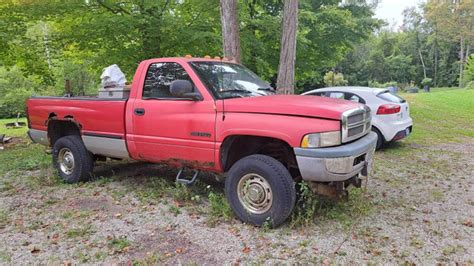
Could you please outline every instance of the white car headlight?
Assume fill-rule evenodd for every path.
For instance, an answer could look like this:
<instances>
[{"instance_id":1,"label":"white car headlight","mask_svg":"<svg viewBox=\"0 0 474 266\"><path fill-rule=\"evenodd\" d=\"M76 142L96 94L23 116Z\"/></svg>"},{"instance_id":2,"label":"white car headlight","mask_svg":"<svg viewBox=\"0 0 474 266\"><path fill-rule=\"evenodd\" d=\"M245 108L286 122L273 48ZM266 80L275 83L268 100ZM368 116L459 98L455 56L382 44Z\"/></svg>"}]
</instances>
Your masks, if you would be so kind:
<instances>
[{"instance_id":1,"label":"white car headlight","mask_svg":"<svg viewBox=\"0 0 474 266\"><path fill-rule=\"evenodd\" d=\"M332 132L314 133L305 135L302 140L301 145L302 148L312 148L323 147L336 146L341 144L341 132L339 131L330 131Z\"/></svg>"}]
</instances>

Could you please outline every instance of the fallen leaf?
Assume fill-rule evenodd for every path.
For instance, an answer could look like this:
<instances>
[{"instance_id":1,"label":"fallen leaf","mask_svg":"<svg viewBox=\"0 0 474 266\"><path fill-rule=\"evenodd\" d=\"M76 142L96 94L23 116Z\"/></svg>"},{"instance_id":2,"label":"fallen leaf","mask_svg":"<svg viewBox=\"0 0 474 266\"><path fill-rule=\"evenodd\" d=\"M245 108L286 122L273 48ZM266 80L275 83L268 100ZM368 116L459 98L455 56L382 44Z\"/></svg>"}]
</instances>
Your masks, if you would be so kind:
<instances>
[{"instance_id":1,"label":"fallen leaf","mask_svg":"<svg viewBox=\"0 0 474 266\"><path fill-rule=\"evenodd\" d=\"M34 254L36 254L40 252L40 249L36 247L34 247L31 249L31 253Z\"/></svg>"},{"instance_id":2,"label":"fallen leaf","mask_svg":"<svg viewBox=\"0 0 474 266\"><path fill-rule=\"evenodd\" d=\"M176 248L175 252L178 254L181 254L183 251L183 249L181 248Z\"/></svg>"},{"instance_id":3,"label":"fallen leaf","mask_svg":"<svg viewBox=\"0 0 474 266\"><path fill-rule=\"evenodd\" d=\"M242 249L243 254L244 253L249 253L250 251L250 247L246 246Z\"/></svg>"},{"instance_id":4,"label":"fallen leaf","mask_svg":"<svg viewBox=\"0 0 474 266\"><path fill-rule=\"evenodd\" d=\"M165 255L165 257L171 257L172 255L172 253L171 252L167 252L163 255Z\"/></svg>"},{"instance_id":5,"label":"fallen leaf","mask_svg":"<svg viewBox=\"0 0 474 266\"><path fill-rule=\"evenodd\" d=\"M472 227L474 227L474 220L465 220L462 224L465 226Z\"/></svg>"},{"instance_id":6,"label":"fallen leaf","mask_svg":"<svg viewBox=\"0 0 474 266\"><path fill-rule=\"evenodd\" d=\"M51 240L53 243L57 243L59 239L59 234L55 233L51 238Z\"/></svg>"},{"instance_id":7,"label":"fallen leaf","mask_svg":"<svg viewBox=\"0 0 474 266\"><path fill-rule=\"evenodd\" d=\"M71 266L72 264L72 263L68 261L64 261L63 264L65 266Z\"/></svg>"},{"instance_id":8,"label":"fallen leaf","mask_svg":"<svg viewBox=\"0 0 474 266\"><path fill-rule=\"evenodd\" d=\"M331 261L329 258L325 258L327 259L324 259L322 263L324 263L322 264L326 266L330 265Z\"/></svg>"},{"instance_id":9,"label":"fallen leaf","mask_svg":"<svg viewBox=\"0 0 474 266\"><path fill-rule=\"evenodd\" d=\"M123 215L121 213L117 213L114 215L116 218L119 218Z\"/></svg>"}]
</instances>

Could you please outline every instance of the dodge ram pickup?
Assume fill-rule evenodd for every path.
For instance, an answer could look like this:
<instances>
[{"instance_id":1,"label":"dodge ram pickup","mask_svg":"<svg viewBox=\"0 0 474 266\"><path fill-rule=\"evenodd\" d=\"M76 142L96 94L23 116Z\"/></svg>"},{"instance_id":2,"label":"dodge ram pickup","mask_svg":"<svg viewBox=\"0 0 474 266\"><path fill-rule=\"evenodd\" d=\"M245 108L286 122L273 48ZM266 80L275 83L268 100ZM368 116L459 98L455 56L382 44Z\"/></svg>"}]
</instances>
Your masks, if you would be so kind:
<instances>
[{"instance_id":1,"label":"dodge ram pickup","mask_svg":"<svg viewBox=\"0 0 474 266\"><path fill-rule=\"evenodd\" d=\"M273 226L278 226L290 216L294 207L297 193L296 184L305 180L314 192L329 196L347 196L346 186L352 185L360 187L361 181L370 171L377 135L371 131L370 110L359 103L316 96L271 95L269 84L240 64L222 59L182 57L151 59L139 63L129 93L120 98L84 96L80 97L32 97L27 101L28 133L32 141L51 147L54 166L63 180L68 183L84 181L91 177L95 161L103 158L128 159L164 164L180 169L175 181L187 184L194 182L202 170L221 174L225 179L225 195L236 216L244 222L260 225L269 220ZM186 178L184 172L193 170L192 178Z\"/></svg>"}]
</instances>

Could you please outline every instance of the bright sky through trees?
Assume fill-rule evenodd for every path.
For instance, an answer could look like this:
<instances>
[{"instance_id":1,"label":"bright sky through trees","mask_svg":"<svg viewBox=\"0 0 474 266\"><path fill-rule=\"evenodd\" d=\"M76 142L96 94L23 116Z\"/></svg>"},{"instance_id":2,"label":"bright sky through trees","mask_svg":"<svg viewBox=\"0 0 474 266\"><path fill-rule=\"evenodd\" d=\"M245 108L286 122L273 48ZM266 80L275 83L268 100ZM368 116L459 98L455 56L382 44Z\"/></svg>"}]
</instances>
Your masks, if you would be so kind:
<instances>
[{"instance_id":1,"label":"bright sky through trees","mask_svg":"<svg viewBox=\"0 0 474 266\"><path fill-rule=\"evenodd\" d=\"M417 6L421 3L426 2L423 0L381 0L375 12L376 17L387 21L391 25L389 26L394 26L394 30L398 30L398 28L402 25L403 21L403 13L402 15L403 10L409 7Z\"/></svg>"}]
</instances>

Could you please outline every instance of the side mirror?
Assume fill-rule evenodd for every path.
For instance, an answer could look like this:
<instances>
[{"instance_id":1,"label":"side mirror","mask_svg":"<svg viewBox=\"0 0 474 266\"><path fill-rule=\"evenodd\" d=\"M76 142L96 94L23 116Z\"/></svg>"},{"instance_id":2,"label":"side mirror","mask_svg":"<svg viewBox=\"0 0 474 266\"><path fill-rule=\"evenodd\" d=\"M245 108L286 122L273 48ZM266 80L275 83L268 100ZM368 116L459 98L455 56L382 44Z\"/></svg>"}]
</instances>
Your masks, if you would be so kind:
<instances>
[{"instance_id":1,"label":"side mirror","mask_svg":"<svg viewBox=\"0 0 474 266\"><path fill-rule=\"evenodd\" d=\"M170 91L171 95L180 98L186 98L194 100L202 100L202 96L197 92L193 92L193 86L191 82L187 80L174 80L170 85Z\"/></svg>"}]
</instances>

